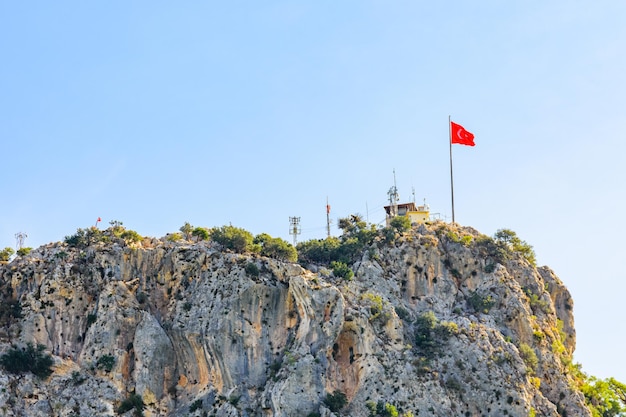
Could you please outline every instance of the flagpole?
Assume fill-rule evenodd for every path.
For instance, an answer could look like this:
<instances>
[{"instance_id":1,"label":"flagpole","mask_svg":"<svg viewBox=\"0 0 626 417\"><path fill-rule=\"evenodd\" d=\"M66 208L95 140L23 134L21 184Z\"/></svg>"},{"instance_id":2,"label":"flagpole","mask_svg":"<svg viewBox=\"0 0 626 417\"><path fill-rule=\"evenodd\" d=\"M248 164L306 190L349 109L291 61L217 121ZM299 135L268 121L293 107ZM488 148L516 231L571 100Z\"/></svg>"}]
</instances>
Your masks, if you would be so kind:
<instances>
[{"instance_id":1,"label":"flagpole","mask_svg":"<svg viewBox=\"0 0 626 417\"><path fill-rule=\"evenodd\" d=\"M452 223L455 223L454 197L453 179L453 175L452 152L452 145L451 122L451 117L449 114L448 128L449 126L449 136L450 158L450 170L451 188L451 192L452 214Z\"/></svg>"}]
</instances>

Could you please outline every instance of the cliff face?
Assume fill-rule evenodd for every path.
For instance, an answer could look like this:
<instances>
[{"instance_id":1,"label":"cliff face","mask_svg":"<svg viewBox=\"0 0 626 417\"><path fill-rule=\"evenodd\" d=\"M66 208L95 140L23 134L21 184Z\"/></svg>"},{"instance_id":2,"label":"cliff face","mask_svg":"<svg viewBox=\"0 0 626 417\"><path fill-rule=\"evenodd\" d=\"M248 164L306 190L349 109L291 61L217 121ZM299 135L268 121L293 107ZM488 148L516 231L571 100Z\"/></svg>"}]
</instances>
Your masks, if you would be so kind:
<instances>
[{"instance_id":1,"label":"cliff face","mask_svg":"<svg viewBox=\"0 0 626 417\"><path fill-rule=\"evenodd\" d=\"M145 240L134 248L119 243L99 244L81 251L60 243L44 246L0 268L0 287L4 303L17 299L23 308L19 319L2 321L0 352L7 351L12 343L21 346L28 342L44 345L55 361L53 374L45 380L29 374L20 377L0 371L0 411L3 416L113 416L129 394L140 395L145 405L144 416L282 416L335 415L368 416L373 403L393 404L401 413L428 416L591 416L567 371L575 345L572 301L566 288L548 267L535 268L518 255L500 259L474 229L438 224L416 228L388 243L376 242L353 267L356 276L350 282L333 276L327 269L279 262L269 258L225 252L215 243L175 243L162 239ZM335 413L323 400L336 391L346 394L347 406Z\"/></svg>"}]
</instances>

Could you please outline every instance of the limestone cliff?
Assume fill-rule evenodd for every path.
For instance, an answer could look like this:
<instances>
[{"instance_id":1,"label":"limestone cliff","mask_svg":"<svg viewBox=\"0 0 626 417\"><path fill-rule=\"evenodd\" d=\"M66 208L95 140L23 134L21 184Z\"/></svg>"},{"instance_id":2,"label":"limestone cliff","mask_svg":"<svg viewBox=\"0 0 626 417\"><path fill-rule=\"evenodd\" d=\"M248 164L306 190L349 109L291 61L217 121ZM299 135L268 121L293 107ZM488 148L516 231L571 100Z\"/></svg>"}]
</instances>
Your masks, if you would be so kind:
<instances>
[{"instance_id":1,"label":"limestone cliff","mask_svg":"<svg viewBox=\"0 0 626 417\"><path fill-rule=\"evenodd\" d=\"M378 402L395 406L401 414L420 416L591 416L568 371L575 344L572 299L562 282L547 267L536 268L515 253L502 257L477 231L439 223L420 226L394 239L378 239L352 267L355 273L353 280L336 279L327 268L286 263L260 256L231 253L212 242L171 242L166 239L147 239L132 247L120 240L92 245L80 250L63 243L48 244L0 268L1 302L19 301L22 317L2 321L0 353L29 342L44 345L54 359L53 374L43 380L31 374L18 376L0 371L0 415L9 416L117 416L120 404L132 394L144 400L146 416L368 416ZM325 399L334 392L344 393L348 403L338 412Z\"/></svg>"}]
</instances>

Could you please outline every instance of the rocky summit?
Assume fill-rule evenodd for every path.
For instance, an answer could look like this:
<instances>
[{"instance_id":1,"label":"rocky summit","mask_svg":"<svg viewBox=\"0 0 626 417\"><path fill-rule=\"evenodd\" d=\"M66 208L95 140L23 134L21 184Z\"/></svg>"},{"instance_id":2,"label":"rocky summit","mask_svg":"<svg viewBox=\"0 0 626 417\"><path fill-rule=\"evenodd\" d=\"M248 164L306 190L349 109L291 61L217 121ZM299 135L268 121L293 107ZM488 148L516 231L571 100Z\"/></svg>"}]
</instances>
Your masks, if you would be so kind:
<instances>
[{"instance_id":1,"label":"rocky summit","mask_svg":"<svg viewBox=\"0 0 626 417\"><path fill-rule=\"evenodd\" d=\"M62 241L45 245L0 266L1 313L0 318L0 353L5 353L5 367L0 372L0 416L248 416L252 417L411 416L548 416L591 417L577 382L572 357L575 346L573 302L563 282L547 267L537 267L523 255L468 227L437 222L417 225L405 232L377 236L349 266L355 275L335 276L331 267L307 262L291 263L253 253L237 253L212 240L148 238L133 243L118 238L75 246ZM8 371L26 357L30 372ZM46 359L52 360L46 373Z\"/></svg>"}]
</instances>

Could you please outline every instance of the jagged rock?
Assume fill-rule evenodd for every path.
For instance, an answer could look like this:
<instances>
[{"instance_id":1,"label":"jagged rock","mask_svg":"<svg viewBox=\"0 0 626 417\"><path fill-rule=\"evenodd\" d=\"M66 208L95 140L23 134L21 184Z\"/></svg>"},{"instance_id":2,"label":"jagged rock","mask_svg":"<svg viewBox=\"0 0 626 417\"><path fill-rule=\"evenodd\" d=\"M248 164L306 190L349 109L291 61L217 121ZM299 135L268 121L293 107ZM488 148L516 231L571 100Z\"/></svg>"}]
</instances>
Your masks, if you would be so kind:
<instances>
[{"instance_id":1,"label":"jagged rock","mask_svg":"<svg viewBox=\"0 0 626 417\"><path fill-rule=\"evenodd\" d=\"M528 416L532 409L539 416L590 416L581 393L576 390L566 364L576 348L572 299L562 282L547 267L536 268L516 254L499 263L476 242L481 236L475 229L437 224L420 226L390 242L376 241L353 266L355 277L350 281L335 278L325 267L304 267L257 256L226 252L210 242L191 243L152 239L134 248L115 240L78 250L61 243L45 245L0 268L0 292L3 302L14 298L22 304L21 318L4 322L0 334L0 353L13 344L42 343L55 359L54 373L44 381L30 374L18 376L0 371L0 413L7 416L115 416L122 401L134 395L142 396L145 416L311 416L369 416L368 403L386 403L421 416ZM328 393L344 392L348 403L339 413L325 403ZM462 242L445 234L450 231L470 237ZM256 266L260 274L246 273L248 263Z\"/></svg>"}]
</instances>

